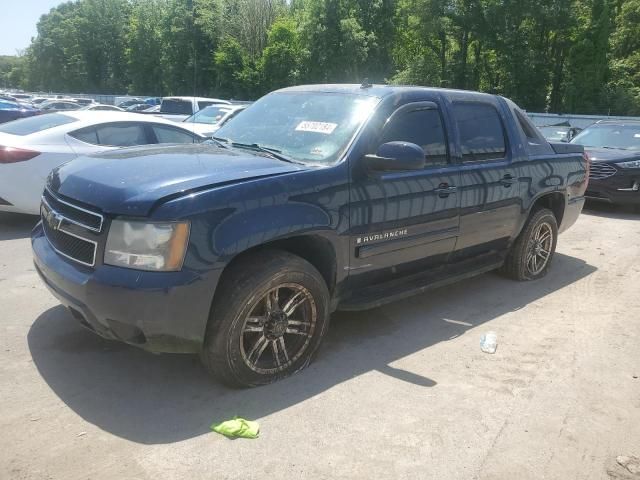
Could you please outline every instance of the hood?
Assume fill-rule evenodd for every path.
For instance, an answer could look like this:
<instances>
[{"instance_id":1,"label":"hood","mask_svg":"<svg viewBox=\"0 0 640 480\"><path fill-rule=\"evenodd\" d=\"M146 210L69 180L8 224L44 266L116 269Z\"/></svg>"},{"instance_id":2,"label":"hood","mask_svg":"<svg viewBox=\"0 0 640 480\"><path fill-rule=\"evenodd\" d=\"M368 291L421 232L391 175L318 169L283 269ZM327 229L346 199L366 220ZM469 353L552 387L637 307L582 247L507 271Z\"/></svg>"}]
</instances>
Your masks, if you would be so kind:
<instances>
[{"instance_id":1,"label":"hood","mask_svg":"<svg viewBox=\"0 0 640 480\"><path fill-rule=\"evenodd\" d=\"M636 151L620 149L585 147L585 151L593 162L619 162L640 159L640 151Z\"/></svg>"},{"instance_id":2,"label":"hood","mask_svg":"<svg viewBox=\"0 0 640 480\"><path fill-rule=\"evenodd\" d=\"M101 154L78 158L52 171L47 182L49 189L67 197L98 208L107 213L136 216L146 216L154 205L165 197L211 187L228 184L259 177L278 175L305 169L300 165L287 163L262 155L240 150L230 150L207 144L184 144L138 147L114 150Z\"/></svg>"}]
</instances>

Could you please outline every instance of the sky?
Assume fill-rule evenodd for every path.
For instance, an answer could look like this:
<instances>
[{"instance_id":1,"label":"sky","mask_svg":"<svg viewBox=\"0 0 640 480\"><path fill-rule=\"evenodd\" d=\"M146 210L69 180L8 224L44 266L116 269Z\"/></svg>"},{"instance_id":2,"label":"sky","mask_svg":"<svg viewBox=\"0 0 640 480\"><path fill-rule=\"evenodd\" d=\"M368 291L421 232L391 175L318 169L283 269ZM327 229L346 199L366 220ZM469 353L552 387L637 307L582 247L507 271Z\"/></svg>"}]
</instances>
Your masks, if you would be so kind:
<instances>
[{"instance_id":1,"label":"sky","mask_svg":"<svg viewBox=\"0 0 640 480\"><path fill-rule=\"evenodd\" d=\"M64 0L0 0L0 55L15 55L17 50L22 50L29 46L31 38L37 34L36 25L41 15L49 12L51 8L60 4Z\"/></svg>"}]
</instances>

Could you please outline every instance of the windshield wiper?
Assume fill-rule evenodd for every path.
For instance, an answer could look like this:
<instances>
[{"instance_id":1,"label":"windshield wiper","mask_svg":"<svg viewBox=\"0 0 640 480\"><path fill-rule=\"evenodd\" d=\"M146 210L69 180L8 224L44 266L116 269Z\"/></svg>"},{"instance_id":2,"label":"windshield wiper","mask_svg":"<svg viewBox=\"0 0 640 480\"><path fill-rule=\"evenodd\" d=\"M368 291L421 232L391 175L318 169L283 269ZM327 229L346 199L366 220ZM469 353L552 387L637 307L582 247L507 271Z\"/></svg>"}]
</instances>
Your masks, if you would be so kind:
<instances>
[{"instance_id":1,"label":"windshield wiper","mask_svg":"<svg viewBox=\"0 0 640 480\"><path fill-rule=\"evenodd\" d=\"M230 143L232 147L252 149L265 153L271 157L288 163L299 164L303 164L305 163L294 160L283 154L280 150L270 147L262 146L256 143L248 144L249 143L231 142Z\"/></svg>"},{"instance_id":2,"label":"windshield wiper","mask_svg":"<svg viewBox=\"0 0 640 480\"><path fill-rule=\"evenodd\" d=\"M214 142L218 145L226 149L230 149L230 142L228 139L219 137L211 136L213 137L208 137L208 139Z\"/></svg>"}]
</instances>

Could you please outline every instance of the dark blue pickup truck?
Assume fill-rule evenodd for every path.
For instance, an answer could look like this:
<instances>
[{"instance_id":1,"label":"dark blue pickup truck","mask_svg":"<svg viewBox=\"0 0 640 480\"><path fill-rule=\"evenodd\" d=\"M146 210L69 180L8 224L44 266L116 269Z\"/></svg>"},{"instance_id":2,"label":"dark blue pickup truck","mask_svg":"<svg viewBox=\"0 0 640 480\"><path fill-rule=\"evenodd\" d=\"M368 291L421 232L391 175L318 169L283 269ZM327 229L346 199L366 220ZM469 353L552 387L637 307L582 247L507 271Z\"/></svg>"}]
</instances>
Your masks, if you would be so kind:
<instances>
[{"instance_id":1,"label":"dark blue pickup truck","mask_svg":"<svg viewBox=\"0 0 640 480\"><path fill-rule=\"evenodd\" d=\"M495 269L517 280L535 280L545 275L552 261L558 234L573 224L581 213L588 176L588 162L580 145L548 143L516 105L501 97L480 93L425 88L358 85L320 85L286 88L263 97L217 132L217 137L205 144L138 147L75 160L51 172L42 200L42 219L31 235L35 265L44 282L81 324L101 335L158 352L199 352L208 370L227 384L249 386L272 382L306 366L326 333L332 311L366 309Z\"/></svg>"}]
</instances>

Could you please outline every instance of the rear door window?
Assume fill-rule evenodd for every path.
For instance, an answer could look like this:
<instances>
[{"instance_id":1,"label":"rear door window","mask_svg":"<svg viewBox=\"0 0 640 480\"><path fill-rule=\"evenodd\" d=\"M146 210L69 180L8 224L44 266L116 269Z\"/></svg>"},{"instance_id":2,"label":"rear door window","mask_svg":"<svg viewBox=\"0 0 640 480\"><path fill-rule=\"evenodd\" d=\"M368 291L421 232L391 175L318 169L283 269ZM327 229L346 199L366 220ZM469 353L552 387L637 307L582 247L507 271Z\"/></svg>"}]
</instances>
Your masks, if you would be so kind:
<instances>
[{"instance_id":1,"label":"rear door window","mask_svg":"<svg viewBox=\"0 0 640 480\"><path fill-rule=\"evenodd\" d=\"M122 147L149 144L143 124L131 122L129 123L114 123L97 126L96 129L98 144L105 146L118 146Z\"/></svg>"},{"instance_id":2,"label":"rear door window","mask_svg":"<svg viewBox=\"0 0 640 480\"><path fill-rule=\"evenodd\" d=\"M453 104L453 111L460 137L463 158L465 162L505 158L506 153L506 145L504 128L497 110L492 104L484 103L459 102Z\"/></svg>"},{"instance_id":3,"label":"rear door window","mask_svg":"<svg viewBox=\"0 0 640 480\"><path fill-rule=\"evenodd\" d=\"M75 118L67 115L56 113L51 113L49 114L31 117L14 121L0 125L0 132L20 136L25 136L63 125L79 121Z\"/></svg>"}]
</instances>

